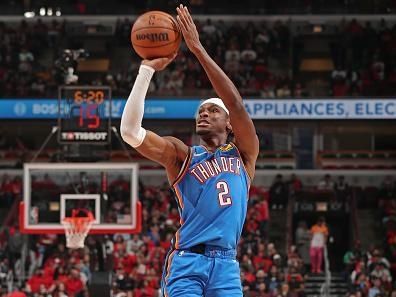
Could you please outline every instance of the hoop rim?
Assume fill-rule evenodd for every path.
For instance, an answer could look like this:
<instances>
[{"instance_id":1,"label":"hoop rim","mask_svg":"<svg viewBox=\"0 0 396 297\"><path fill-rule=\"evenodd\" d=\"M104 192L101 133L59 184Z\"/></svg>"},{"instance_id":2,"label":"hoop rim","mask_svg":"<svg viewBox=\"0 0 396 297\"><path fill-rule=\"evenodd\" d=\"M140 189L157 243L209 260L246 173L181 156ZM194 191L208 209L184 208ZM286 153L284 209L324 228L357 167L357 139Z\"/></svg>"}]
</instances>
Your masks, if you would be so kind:
<instances>
[{"instance_id":1,"label":"hoop rim","mask_svg":"<svg viewBox=\"0 0 396 297\"><path fill-rule=\"evenodd\" d=\"M94 220L93 216L92 218L88 217L65 217L63 220L63 222L76 222L80 221L93 222Z\"/></svg>"},{"instance_id":2,"label":"hoop rim","mask_svg":"<svg viewBox=\"0 0 396 297\"><path fill-rule=\"evenodd\" d=\"M71 232L74 233L78 233L84 236L85 237L89 232L95 219L91 211L87 209L82 208L78 208L76 209L72 209L72 213L71 217L67 217L63 218L62 223L64 230L66 234ZM82 217L76 215L81 212L83 212L88 216Z\"/></svg>"},{"instance_id":3,"label":"hoop rim","mask_svg":"<svg viewBox=\"0 0 396 297\"><path fill-rule=\"evenodd\" d=\"M64 216L63 221L78 221L79 219L83 219L82 220L86 219L89 221L94 221L95 219L92 212L89 210L85 208L75 208L77 209L72 209L72 215L69 217L65 217ZM87 216L78 216L76 215L80 212L84 212Z\"/></svg>"}]
</instances>

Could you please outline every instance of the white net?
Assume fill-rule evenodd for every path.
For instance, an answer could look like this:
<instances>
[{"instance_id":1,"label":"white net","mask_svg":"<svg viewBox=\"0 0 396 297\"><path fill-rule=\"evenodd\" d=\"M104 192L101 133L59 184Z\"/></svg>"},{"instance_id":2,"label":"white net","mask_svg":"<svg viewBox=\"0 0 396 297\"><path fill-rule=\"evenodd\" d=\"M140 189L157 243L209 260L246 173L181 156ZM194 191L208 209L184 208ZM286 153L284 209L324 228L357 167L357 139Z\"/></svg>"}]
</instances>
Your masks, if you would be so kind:
<instances>
[{"instance_id":1,"label":"white net","mask_svg":"<svg viewBox=\"0 0 396 297\"><path fill-rule=\"evenodd\" d=\"M84 247L84 241L93 223L93 219L88 217L70 217L64 219L62 223L65 229L66 240L66 244L67 248L75 249Z\"/></svg>"}]
</instances>

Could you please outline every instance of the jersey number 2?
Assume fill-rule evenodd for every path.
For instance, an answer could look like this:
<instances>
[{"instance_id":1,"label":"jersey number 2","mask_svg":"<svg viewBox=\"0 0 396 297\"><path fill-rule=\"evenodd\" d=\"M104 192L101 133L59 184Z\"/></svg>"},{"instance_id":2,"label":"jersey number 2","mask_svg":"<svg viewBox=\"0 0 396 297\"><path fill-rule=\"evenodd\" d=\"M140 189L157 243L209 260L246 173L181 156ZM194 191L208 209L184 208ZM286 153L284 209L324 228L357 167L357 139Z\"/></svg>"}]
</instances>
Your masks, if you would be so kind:
<instances>
[{"instance_id":1,"label":"jersey number 2","mask_svg":"<svg viewBox=\"0 0 396 297\"><path fill-rule=\"evenodd\" d=\"M219 181L218 183L217 181L216 187L218 191L218 197L220 205L221 206L225 206L230 205L232 204L232 200L230 195L229 194L229 189L228 184L224 181Z\"/></svg>"}]
</instances>

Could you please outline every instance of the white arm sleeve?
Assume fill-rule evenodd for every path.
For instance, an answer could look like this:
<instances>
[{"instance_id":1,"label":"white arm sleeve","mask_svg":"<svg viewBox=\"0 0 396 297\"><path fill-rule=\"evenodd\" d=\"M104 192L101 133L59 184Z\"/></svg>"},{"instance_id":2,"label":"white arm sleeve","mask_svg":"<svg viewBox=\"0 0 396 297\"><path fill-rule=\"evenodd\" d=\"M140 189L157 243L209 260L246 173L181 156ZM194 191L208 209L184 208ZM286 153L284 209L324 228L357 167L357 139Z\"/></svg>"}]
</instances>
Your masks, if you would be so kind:
<instances>
[{"instance_id":1,"label":"white arm sleeve","mask_svg":"<svg viewBox=\"0 0 396 297\"><path fill-rule=\"evenodd\" d=\"M146 130L141 127L144 111L144 103L146 94L152 77L155 71L151 66L141 65L138 74L131 92L127 101L122 115L120 129L121 135L124 141L133 147L137 147L141 145L146 135Z\"/></svg>"}]
</instances>

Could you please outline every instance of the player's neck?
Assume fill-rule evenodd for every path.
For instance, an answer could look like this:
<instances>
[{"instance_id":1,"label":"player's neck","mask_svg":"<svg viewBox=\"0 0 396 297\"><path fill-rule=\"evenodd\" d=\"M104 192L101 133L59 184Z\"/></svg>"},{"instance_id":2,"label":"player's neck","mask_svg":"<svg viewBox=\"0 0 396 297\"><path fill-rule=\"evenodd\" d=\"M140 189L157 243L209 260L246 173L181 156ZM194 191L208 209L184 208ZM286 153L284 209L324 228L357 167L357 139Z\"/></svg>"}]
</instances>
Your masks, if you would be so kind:
<instances>
[{"instance_id":1,"label":"player's neck","mask_svg":"<svg viewBox=\"0 0 396 297\"><path fill-rule=\"evenodd\" d=\"M225 138L217 136L218 137L201 137L200 141L200 145L204 146L209 152L213 152L217 150L216 149L227 142L227 138L225 136Z\"/></svg>"}]
</instances>

